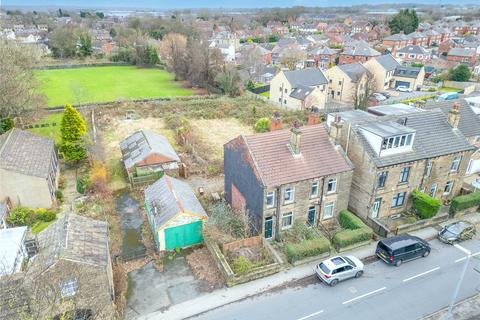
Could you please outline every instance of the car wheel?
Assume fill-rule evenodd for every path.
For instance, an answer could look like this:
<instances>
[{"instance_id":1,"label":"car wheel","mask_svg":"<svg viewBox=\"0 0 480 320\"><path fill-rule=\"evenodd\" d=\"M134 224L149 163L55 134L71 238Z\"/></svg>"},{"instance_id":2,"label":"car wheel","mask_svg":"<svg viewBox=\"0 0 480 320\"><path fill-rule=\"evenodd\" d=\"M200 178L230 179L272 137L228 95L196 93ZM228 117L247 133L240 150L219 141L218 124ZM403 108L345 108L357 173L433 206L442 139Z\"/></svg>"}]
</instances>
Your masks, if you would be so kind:
<instances>
[{"instance_id":1,"label":"car wheel","mask_svg":"<svg viewBox=\"0 0 480 320\"><path fill-rule=\"evenodd\" d=\"M402 264L402 260L397 260L394 265L397 267L398 267Z\"/></svg>"},{"instance_id":2,"label":"car wheel","mask_svg":"<svg viewBox=\"0 0 480 320\"><path fill-rule=\"evenodd\" d=\"M337 285L339 281L338 279L335 279L330 282L330 286L333 287Z\"/></svg>"},{"instance_id":3,"label":"car wheel","mask_svg":"<svg viewBox=\"0 0 480 320\"><path fill-rule=\"evenodd\" d=\"M422 256L425 257L427 257L430 253L430 251L428 250L424 252Z\"/></svg>"},{"instance_id":4,"label":"car wheel","mask_svg":"<svg viewBox=\"0 0 480 320\"><path fill-rule=\"evenodd\" d=\"M360 278L363 274L363 271L358 271L355 275L356 278Z\"/></svg>"}]
</instances>

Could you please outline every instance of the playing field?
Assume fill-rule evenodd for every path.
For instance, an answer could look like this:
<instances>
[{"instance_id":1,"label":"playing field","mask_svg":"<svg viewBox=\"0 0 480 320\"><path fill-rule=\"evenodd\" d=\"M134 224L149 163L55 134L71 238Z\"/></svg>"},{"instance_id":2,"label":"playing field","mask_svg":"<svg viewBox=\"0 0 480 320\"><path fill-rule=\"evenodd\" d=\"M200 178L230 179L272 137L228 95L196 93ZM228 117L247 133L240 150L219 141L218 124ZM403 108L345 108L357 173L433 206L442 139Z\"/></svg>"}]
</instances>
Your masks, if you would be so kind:
<instances>
[{"instance_id":1,"label":"playing field","mask_svg":"<svg viewBox=\"0 0 480 320\"><path fill-rule=\"evenodd\" d=\"M39 70L35 72L43 91L47 97L49 106L59 106L67 103L76 104L98 102L106 102L120 100L126 100L146 98L182 96L191 95L193 90L182 88L180 83L173 81L174 76L166 71L155 69L149 69L139 68L132 66L109 66L105 67L97 67L65 69Z\"/></svg>"}]
</instances>

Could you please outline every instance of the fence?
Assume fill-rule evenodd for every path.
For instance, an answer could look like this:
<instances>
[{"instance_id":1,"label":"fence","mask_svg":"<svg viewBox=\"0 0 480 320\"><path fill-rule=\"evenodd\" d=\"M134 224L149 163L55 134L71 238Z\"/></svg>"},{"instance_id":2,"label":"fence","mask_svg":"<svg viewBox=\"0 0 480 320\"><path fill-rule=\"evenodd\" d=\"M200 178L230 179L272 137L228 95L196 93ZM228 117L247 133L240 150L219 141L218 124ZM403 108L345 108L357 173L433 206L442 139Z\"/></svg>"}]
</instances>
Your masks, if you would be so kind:
<instances>
[{"instance_id":1,"label":"fence","mask_svg":"<svg viewBox=\"0 0 480 320\"><path fill-rule=\"evenodd\" d=\"M270 85L267 85L263 86L250 89L248 90L251 92L256 94L260 94L266 92L270 90Z\"/></svg>"},{"instance_id":2,"label":"fence","mask_svg":"<svg viewBox=\"0 0 480 320\"><path fill-rule=\"evenodd\" d=\"M126 262L145 258L147 255L147 251L145 247L141 247L132 251L127 252L123 252L121 253L123 254L114 256L114 261L116 262L123 261L121 262Z\"/></svg>"}]
</instances>

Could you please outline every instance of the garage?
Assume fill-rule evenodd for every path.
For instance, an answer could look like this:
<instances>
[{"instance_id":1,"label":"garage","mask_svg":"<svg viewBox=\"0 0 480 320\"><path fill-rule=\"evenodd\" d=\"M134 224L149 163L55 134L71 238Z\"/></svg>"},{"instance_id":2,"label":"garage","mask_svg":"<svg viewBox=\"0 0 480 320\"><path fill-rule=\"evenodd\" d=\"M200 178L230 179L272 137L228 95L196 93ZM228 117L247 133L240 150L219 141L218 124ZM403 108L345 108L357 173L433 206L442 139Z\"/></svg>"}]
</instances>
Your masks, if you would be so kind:
<instances>
[{"instance_id":1,"label":"garage","mask_svg":"<svg viewBox=\"0 0 480 320\"><path fill-rule=\"evenodd\" d=\"M404 87L410 88L410 83L405 81L396 81L395 83L395 87L393 88L398 88L400 86L406 86Z\"/></svg>"},{"instance_id":2,"label":"garage","mask_svg":"<svg viewBox=\"0 0 480 320\"><path fill-rule=\"evenodd\" d=\"M208 218L207 214L201 205L190 186L185 182L167 175L164 176L148 187L144 190L145 202L145 207L152 232L154 236L155 244L159 251L170 251L179 248L184 248L201 243L203 240L202 231L204 222Z\"/></svg>"},{"instance_id":3,"label":"garage","mask_svg":"<svg viewBox=\"0 0 480 320\"><path fill-rule=\"evenodd\" d=\"M174 227L167 228L164 230L165 238L165 248L168 252L170 250L174 250L177 248L182 248L191 246L203 242L202 229L202 221L197 221L192 223L182 225Z\"/></svg>"}]
</instances>

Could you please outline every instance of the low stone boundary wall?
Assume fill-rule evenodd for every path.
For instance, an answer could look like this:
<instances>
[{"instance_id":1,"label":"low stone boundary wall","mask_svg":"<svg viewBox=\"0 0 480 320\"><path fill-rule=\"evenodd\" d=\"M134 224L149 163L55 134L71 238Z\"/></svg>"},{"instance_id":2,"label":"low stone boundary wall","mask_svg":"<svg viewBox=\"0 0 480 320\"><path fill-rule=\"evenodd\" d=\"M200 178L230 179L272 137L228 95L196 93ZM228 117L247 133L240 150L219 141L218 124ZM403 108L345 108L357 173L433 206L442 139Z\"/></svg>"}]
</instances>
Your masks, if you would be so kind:
<instances>
[{"instance_id":1,"label":"low stone boundary wall","mask_svg":"<svg viewBox=\"0 0 480 320\"><path fill-rule=\"evenodd\" d=\"M440 213L442 214L438 214L434 217L429 219L420 220L411 224L406 224L398 226L394 232L396 235L405 233L418 230L427 227L431 226L447 221L449 217L449 213Z\"/></svg>"},{"instance_id":2,"label":"low stone boundary wall","mask_svg":"<svg viewBox=\"0 0 480 320\"><path fill-rule=\"evenodd\" d=\"M85 68L90 67L94 67L115 66L133 66L133 65L125 63L111 62L113 63L106 62L102 62L104 63L83 63L85 64L80 63L70 64L55 65L39 66L32 69L41 70L64 69Z\"/></svg>"},{"instance_id":3,"label":"low stone boundary wall","mask_svg":"<svg viewBox=\"0 0 480 320\"><path fill-rule=\"evenodd\" d=\"M255 237L251 237L232 242L224 244L222 244L222 251L224 254L230 251L236 250L245 247L257 246L262 244L262 237L258 236L253 236Z\"/></svg>"},{"instance_id":4,"label":"low stone boundary wall","mask_svg":"<svg viewBox=\"0 0 480 320\"><path fill-rule=\"evenodd\" d=\"M344 247L336 248L337 253L345 252L348 251L364 246L368 245L373 241L371 240L367 240L359 242L358 242L354 244Z\"/></svg>"}]
</instances>

